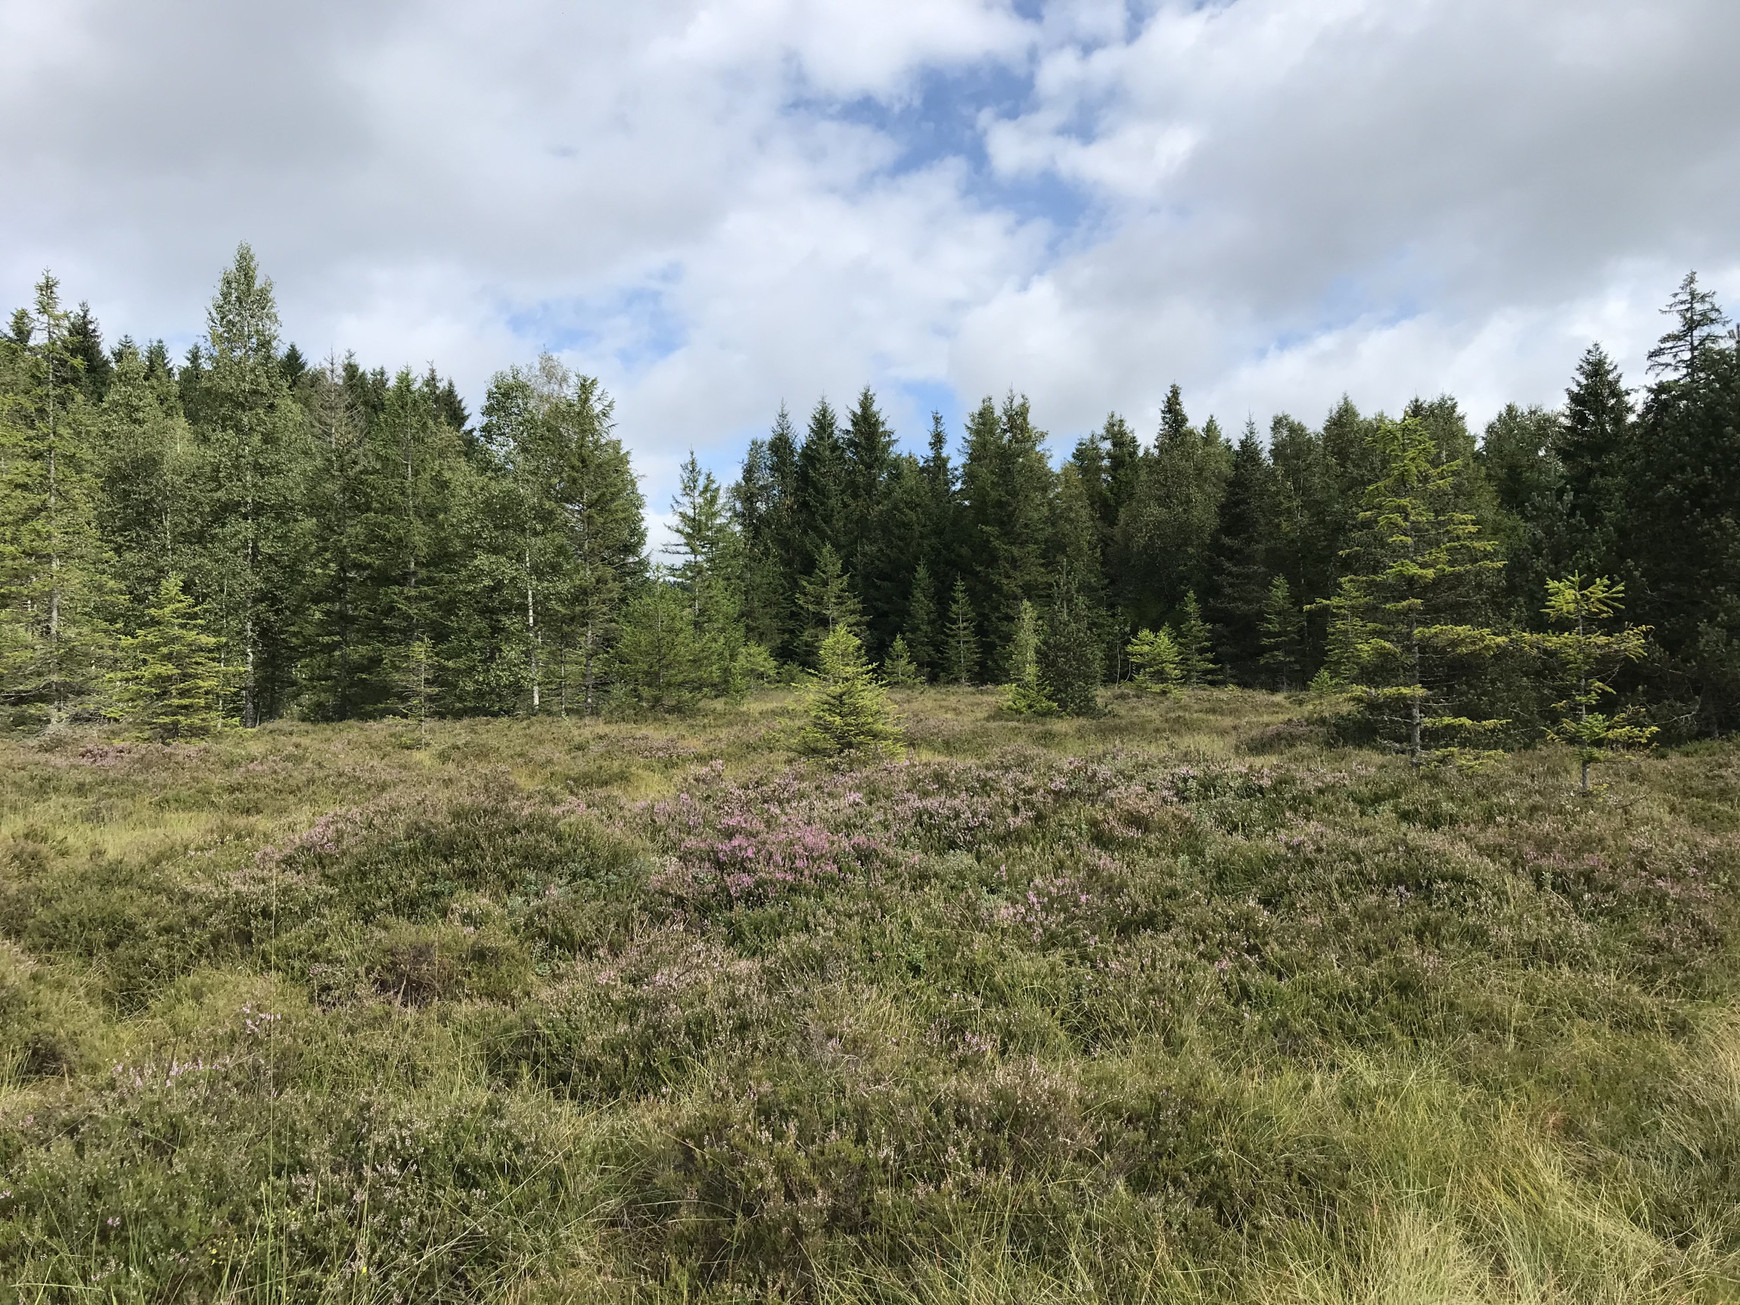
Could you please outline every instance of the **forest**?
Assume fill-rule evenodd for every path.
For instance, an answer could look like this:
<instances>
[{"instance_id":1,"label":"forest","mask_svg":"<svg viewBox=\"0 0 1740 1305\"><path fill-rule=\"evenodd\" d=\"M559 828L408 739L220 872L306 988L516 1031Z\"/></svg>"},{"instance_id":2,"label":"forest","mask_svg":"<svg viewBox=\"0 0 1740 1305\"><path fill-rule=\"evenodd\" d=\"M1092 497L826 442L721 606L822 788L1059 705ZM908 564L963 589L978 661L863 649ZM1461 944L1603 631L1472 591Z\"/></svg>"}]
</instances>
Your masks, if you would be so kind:
<instances>
[{"instance_id":1,"label":"forest","mask_svg":"<svg viewBox=\"0 0 1740 1305\"><path fill-rule=\"evenodd\" d=\"M1313 427L1287 413L1231 436L1214 417L1195 423L1175 385L1151 441L1114 411L1055 467L1028 401L1014 391L973 408L957 441L934 415L924 457L902 451L870 388L841 410L820 399L801 425L784 407L726 486L689 456L672 509L676 542L649 555L643 497L606 391L549 356L495 375L477 415L437 371L368 369L351 356L315 364L283 338L271 285L245 244L221 276L202 339L177 363L160 342L106 341L87 303L71 310L47 274L0 340L0 705L11 728L29 733L80 720L116 723L152 738L199 737L224 722L656 712L741 693L812 667L822 636L845 623L889 681L1028 684L1027 709L1092 714L1102 685L1124 682L1363 690L1369 728L1419 759L1527 742L1573 713L1667 741L1732 730L1740 703L1740 353L1715 298L1689 274L1669 303L1644 385L1632 388L1597 343L1580 358L1560 409L1507 407L1476 437L1453 397L1416 398L1397 416L1363 412L1346 398Z\"/></svg>"}]
</instances>

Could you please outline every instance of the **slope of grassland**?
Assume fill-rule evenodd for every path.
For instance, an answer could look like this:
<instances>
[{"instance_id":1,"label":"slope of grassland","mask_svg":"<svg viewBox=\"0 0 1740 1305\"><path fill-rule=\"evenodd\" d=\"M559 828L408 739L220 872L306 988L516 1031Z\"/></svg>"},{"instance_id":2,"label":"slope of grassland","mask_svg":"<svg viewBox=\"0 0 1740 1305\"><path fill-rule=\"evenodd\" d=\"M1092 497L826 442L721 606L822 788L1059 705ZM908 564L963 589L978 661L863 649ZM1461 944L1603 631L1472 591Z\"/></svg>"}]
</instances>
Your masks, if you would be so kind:
<instances>
[{"instance_id":1,"label":"slope of grassland","mask_svg":"<svg viewBox=\"0 0 1740 1305\"><path fill-rule=\"evenodd\" d=\"M485 722L329 727L278 725L192 749L62 740L0 746L0 1280L19 1301L802 1301L1715 1302L1740 1295L1739 753L1725 745L1613 764L1598 795L1580 798L1566 754L1522 753L1481 774L1414 777L1394 758L1329 747L1280 697L1211 691L1168 703L1120 697L1105 720L1047 725L997 719L991 694L926 692L901 699L914 745L906 762L853 767L798 760L778 742L790 699L666 723Z\"/></svg>"}]
</instances>

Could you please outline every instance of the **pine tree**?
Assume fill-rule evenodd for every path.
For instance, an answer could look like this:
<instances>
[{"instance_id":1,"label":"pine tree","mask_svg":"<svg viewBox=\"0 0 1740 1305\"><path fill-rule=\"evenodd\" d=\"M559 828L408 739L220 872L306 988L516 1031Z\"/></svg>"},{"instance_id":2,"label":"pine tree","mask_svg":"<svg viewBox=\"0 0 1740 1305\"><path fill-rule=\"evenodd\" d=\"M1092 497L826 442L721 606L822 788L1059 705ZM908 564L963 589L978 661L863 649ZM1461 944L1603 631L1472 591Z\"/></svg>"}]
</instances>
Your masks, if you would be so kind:
<instances>
[{"instance_id":1,"label":"pine tree","mask_svg":"<svg viewBox=\"0 0 1740 1305\"><path fill-rule=\"evenodd\" d=\"M1303 667L1303 614L1285 577L1277 574L1271 581L1266 599L1261 630L1262 651L1260 661L1261 668L1269 684L1282 691L1293 689L1301 683Z\"/></svg>"},{"instance_id":2,"label":"pine tree","mask_svg":"<svg viewBox=\"0 0 1740 1305\"><path fill-rule=\"evenodd\" d=\"M709 652L697 638L690 601L680 588L662 576L656 576L624 611L620 636L610 655L610 674L615 700L628 708L659 712L688 706L708 688L714 669L709 662Z\"/></svg>"},{"instance_id":3,"label":"pine tree","mask_svg":"<svg viewBox=\"0 0 1740 1305\"><path fill-rule=\"evenodd\" d=\"M301 559L296 529L297 489L307 459L305 417L283 378L277 354L280 325L271 281L262 276L251 249L243 243L221 280L208 312L207 352L204 364L189 364L198 379L191 411L203 449L206 564L200 568L230 664L240 666L243 723L251 727L277 714L289 697L296 654L290 598Z\"/></svg>"},{"instance_id":4,"label":"pine tree","mask_svg":"<svg viewBox=\"0 0 1740 1305\"><path fill-rule=\"evenodd\" d=\"M921 560L914 569L907 609L904 633L914 661L925 678L930 678L940 663L942 650L942 632L934 597L934 583L928 566Z\"/></svg>"},{"instance_id":5,"label":"pine tree","mask_svg":"<svg viewBox=\"0 0 1740 1305\"><path fill-rule=\"evenodd\" d=\"M1172 636L1179 653L1181 670L1186 684L1192 687L1213 683L1219 678L1219 668L1213 656L1211 632L1193 590L1186 593L1172 630Z\"/></svg>"},{"instance_id":6,"label":"pine tree","mask_svg":"<svg viewBox=\"0 0 1740 1305\"><path fill-rule=\"evenodd\" d=\"M968 529L966 556L970 563L967 578L993 674L1008 671L1007 658L1021 603L1044 595L1048 585L1047 551L1054 477L1041 447L1045 434L1032 425L1029 401L1010 394L1000 409L987 397L969 420L962 488Z\"/></svg>"},{"instance_id":7,"label":"pine tree","mask_svg":"<svg viewBox=\"0 0 1740 1305\"><path fill-rule=\"evenodd\" d=\"M945 638L945 656L941 671L952 681L962 686L971 683L979 665L979 645L976 630L975 616L965 582L958 577L953 588Z\"/></svg>"},{"instance_id":8,"label":"pine tree","mask_svg":"<svg viewBox=\"0 0 1740 1305\"><path fill-rule=\"evenodd\" d=\"M1143 629L1128 642L1125 652L1134 670L1136 683L1149 691L1164 695L1174 693L1184 680L1184 670L1178 646L1168 631L1162 628L1158 630Z\"/></svg>"},{"instance_id":9,"label":"pine tree","mask_svg":"<svg viewBox=\"0 0 1740 1305\"><path fill-rule=\"evenodd\" d=\"M4 626L0 701L15 709L17 720L54 727L79 710L94 707L113 654L111 562L99 531L97 459L93 451L92 415L80 385L80 363L68 348L68 317L59 302L58 282L46 273L36 288L34 307L15 316L12 337L0 353L0 626Z\"/></svg>"},{"instance_id":10,"label":"pine tree","mask_svg":"<svg viewBox=\"0 0 1740 1305\"><path fill-rule=\"evenodd\" d=\"M1452 710L1468 669L1502 650L1506 639L1476 623L1491 577L1503 564L1460 499L1456 461L1441 459L1434 438L1417 419L1381 423L1375 437L1385 471L1368 490L1360 540L1349 555L1359 571L1344 578L1330 607L1358 633L1353 652L1355 673L1370 718L1417 768L1433 755L1454 757L1462 750L1452 744L1433 749L1432 739L1486 735L1507 722L1473 717Z\"/></svg>"},{"instance_id":11,"label":"pine tree","mask_svg":"<svg viewBox=\"0 0 1740 1305\"><path fill-rule=\"evenodd\" d=\"M907 687L923 683L923 677L911 654L903 635L896 636L882 665L882 678L888 685L896 687Z\"/></svg>"},{"instance_id":12,"label":"pine tree","mask_svg":"<svg viewBox=\"0 0 1740 1305\"><path fill-rule=\"evenodd\" d=\"M1046 692L1041 680L1039 660L1040 633L1037 612L1030 602L1022 601L1007 653L1010 680L1004 687L1004 708L1014 713L1028 715L1049 715L1058 709Z\"/></svg>"},{"instance_id":13,"label":"pine tree","mask_svg":"<svg viewBox=\"0 0 1740 1305\"><path fill-rule=\"evenodd\" d=\"M1610 570L1616 568L1628 474L1627 461L1633 410L1621 373L1599 345L1591 345L1581 358L1554 436L1552 450L1562 478L1556 525L1560 535L1549 544L1554 559L1572 568L1589 567Z\"/></svg>"},{"instance_id":14,"label":"pine tree","mask_svg":"<svg viewBox=\"0 0 1740 1305\"><path fill-rule=\"evenodd\" d=\"M1269 556L1274 549L1276 532L1272 521L1275 505L1274 474L1259 440L1254 422L1249 422L1232 456L1230 473L1219 508L1211 555L1208 613L1212 620L1221 657L1232 680L1246 685L1257 681L1262 648L1262 621L1269 583Z\"/></svg>"},{"instance_id":15,"label":"pine tree","mask_svg":"<svg viewBox=\"0 0 1740 1305\"><path fill-rule=\"evenodd\" d=\"M1529 636L1529 643L1556 663L1568 694L1553 706L1560 719L1548 732L1549 737L1578 749L1581 791L1588 792L1591 765L1610 749L1648 744L1658 730L1639 722L1632 712L1604 713L1594 709L1615 690L1602 680L1627 662L1640 661L1645 655L1647 627L1624 626L1614 632L1600 628L1623 608L1624 586L1601 576L1589 581L1577 573L1546 583L1547 599L1543 612L1561 630Z\"/></svg>"},{"instance_id":16,"label":"pine tree","mask_svg":"<svg viewBox=\"0 0 1740 1305\"><path fill-rule=\"evenodd\" d=\"M821 644L839 628L844 627L857 633L864 627L858 600L851 587L851 579L842 568L840 558L831 545L824 544L819 554L816 569L800 583L797 607L805 615L810 645L819 651Z\"/></svg>"},{"instance_id":17,"label":"pine tree","mask_svg":"<svg viewBox=\"0 0 1740 1305\"><path fill-rule=\"evenodd\" d=\"M1098 688L1102 680L1106 656L1098 613L1084 597L1069 567L1060 565L1045 616L1039 650L1041 681L1046 693L1061 712L1073 716L1091 716L1099 714Z\"/></svg>"},{"instance_id":18,"label":"pine tree","mask_svg":"<svg viewBox=\"0 0 1740 1305\"><path fill-rule=\"evenodd\" d=\"M894 721L884 687L878 682L865 657L860 640L848 625L841 623L825 638L819 650L819 673L807 693L805 704L807 723L798 740L803 750L827 753L863 751L897 756L901 748L901 733Z\"/></svg>"},{"instance_id":19,"label":"pine tree","mask_svg":"<svg viewBox=\"0 0 1740 1305\"><path fill-rule=\"evenodd\" d=\"M390 661L394 684L396 704L401 715L418 722L420 741L427 746L427 722L440 695L438 660L434 642L426 633L416 638Z\"/></svg>"},{"instance_id":20,"label":"pine tree","mask_svg":"<svg viewBox=\"0 0 1740 1305\"><path fill-rule=\"evenodd\" d=\"M714 694L734 694L742 690L734 681L733 670L745 639L740 612L741 543L734 530L719 487L711 472L702 471L692 450L682 467L679 491L672 503L673 527L679 541L665 550L680 559L674 575L689 597L697 638L707 651Z\"/></svg>"},{"instance_id":21,"label":"pine tree","mask_svg":"<svg viewBox=\"0 0 1740 1305\"><path fill-rule=\"evenodd\" d=\"M128 668L122 675L117 697L135 736L162 742L193 741L209 737L222 723L220 704L224 694L226 673L219 660L220 639L206 633L193 601L184 593L179 575L171 573L162 580L138 633L121 641Z\"/></svg>"}]
</instances>

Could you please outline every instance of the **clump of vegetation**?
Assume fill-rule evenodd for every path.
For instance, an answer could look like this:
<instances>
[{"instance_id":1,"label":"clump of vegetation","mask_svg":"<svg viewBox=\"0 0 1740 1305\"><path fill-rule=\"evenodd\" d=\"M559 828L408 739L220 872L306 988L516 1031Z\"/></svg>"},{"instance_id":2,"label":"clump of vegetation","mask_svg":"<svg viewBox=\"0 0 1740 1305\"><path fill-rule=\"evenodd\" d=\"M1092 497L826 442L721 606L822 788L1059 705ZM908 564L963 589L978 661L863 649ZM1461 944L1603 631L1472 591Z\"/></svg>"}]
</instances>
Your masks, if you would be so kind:
<instances>
[{"instance_id":1,"label":"clump of vegetation","mask_svg":"<svg viewBox=\"0 0 1740 1305\"><path fill-rule=\"evenodd\" d=\"M1020 607L1009 653L1010 681L1003 689L1003 709L1019 715L1050 715L1057 711L1057 705L1048 694L1041 680L1039 623L1036 610L1031 603L1023 602Z\"/></svg>"},{"instance_id":2,"label":"clump of vegetation","mask_svg":"<svg viewBox=\"0 0 1740 1305\"><path fill-rule=\"evenodd\" d=\"M862 644L848 623L842 621L822 640L818 652L819 671L807 694L805 705L806 723L799 737L799 745L808 750L827 753L853 752L898 753L902 737L888 702L886 692L863 654Z\"/></svg>"},{"instance_id":3,"label":"clump of vegetation","mask_svg":"<svg viewBox=\"0 0 1740 1305\"><path fill-rule=\"evenodd\" d=\"M1580 767L1580 788L1589 792L1591 765L1612 749L1647 745L1660 731L1641 722L1631 709L1608 714L1595 709L1616 691L1601 678L1645 656L1647 629L1627 625L1613 631L1600 628L1623 608L1624 585L1601 576L1590 581L1575 573L1565 579L1548 581L1545 613L1559 630L1532 637L1532 645L1556 663L1569 696L1552 705L1560 720L1548 730L1551 737L1576 748Z\"/></svg>"},{"instance_id":4,"label":"clump of vegetation","mask_svg":"<svg viewBox=\"0 0 1740 1305\"><path fill-rule=\"evenodd\" d=\"M203 740L223 724L222 701L227 681L234 680L221 662L222 640L207 633L191 599L184 593L180 575L170 574L162 580L139 633L120 642L130 666L120 681L118 697L123 716L137 738L166 742Z\"/></svg>"},{"instance_id":5,"label":"clump of vegetation","mask_svg":"<svg viewBox=\"0 0 1740 1305\"><path fill-rule=\"evenodd\" d=\"M1173 693L1184 682L1185 674L1182 655L1170 631L1163 627L1158 630L1140 630L1128 643L1125 652L1134 670L1136 682L1146 690L1163 695Z\"/></svg>"}]
</instances>

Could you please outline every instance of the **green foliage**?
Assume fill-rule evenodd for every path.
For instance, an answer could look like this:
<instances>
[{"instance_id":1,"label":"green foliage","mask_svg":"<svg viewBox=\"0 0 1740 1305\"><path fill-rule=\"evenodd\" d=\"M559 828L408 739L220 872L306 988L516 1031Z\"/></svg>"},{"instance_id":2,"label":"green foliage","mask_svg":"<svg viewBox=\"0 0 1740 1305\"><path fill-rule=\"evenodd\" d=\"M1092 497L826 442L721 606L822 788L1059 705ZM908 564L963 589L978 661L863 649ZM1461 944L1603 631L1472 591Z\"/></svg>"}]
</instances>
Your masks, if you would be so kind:
<instances>
[{"instance_id":1,"label":"green foliage","mask_svg":"<svg viewBox=\"0 0 1740 1305\"><path fill-rule=\"evenodd\" d=\"M1624 586L1606 577L1587 579L1576 572L1566 578L1547 581L1544 614L1561 629L1530 636L1529 645L1555 663L1568 696L1552 705L1560 720L1548 730L1550 737L1576 748L1580 766L1580 787L1588 792L1590 767L1612 748L1646 746L1659 731L1642 723L1630 709L1607 714L1596 709L1615 690L1602 680L1627 663L1642 661L1646 652L1648 627L1623 626L1614 631L1601 628L1623 609Z\"/></svg>"},{"instance_id":2,"label":"green foliage","mask_svg":"<svg viewBox=\"0 0 1740 1305\"><path fill-rule=\"evenodd\" d=\"M953 590L945 635L947 648L942 670L950 681L963 686L972 682L979 666L979 647L974 610L964 581L957 578Z\"/></svg>"},{"instance_id":3,"label":"green foliage","mask_svg":"<svg viewBox=\"0 0 1740 1305\"><path fill-rule=\"evenodd\" d=\"M1331 602L1332 632L1346 634L1350 675L1361 688L1369 717L1417 768L1430 757L1452 759L1466 754L1455 740L1487 735L1507 722L1456 711L1458 691L1470 665L1492 657L1505 646L1505 637L1476 623L1490 576L1503 566L1494 542L1483 537L1473 514L1463 509L1457 460L1443 460L1431 433L1419 419L1381 423L1373 437L1385 470L1367 491L1359 541L1346 555L1358 571L1341 579L1338 595Z\"/></svg>"},{"instance_id":4,"label":"green foliage","mask_svg":"<svg viewBox=\"0 0 1740 1305\"><path fill-rule=\"evenodd\" d=\"M692 704L710 686L714 672L709 650L697 636L691 603L679 587L657 575L641 594L628 604L608 667L614 701L631 709L657 712L675 710Z\"/></svg>"},{"instance_id":5,"label":"green foliage","mask_svg":"<svg viewBox=\"0 0 1740 1305\"><path fill-rule=\"evenodd\" d=\"M120 640L128 666L120 679L116 699L135 737L162 742L197 741L208 737L223 724L222 702L232 679L219 657L223 641L206 633L196 606L183 590L180 576L172 573L163 579L137 634Z\"/></svg>"},{"instance_id":6,"label":"green foliage","mask_svg":"<svg viewBox=\"0 0 1740 1305\"><path fill-rule=\"evenodd\" d=\"M1012 678L1004 687L1004 710L1023 715L1048 715L1057 711L1057 705L1048 695L1041 679L1039 654L1040 634L1037 612L1031 603L1023 602L1020 607L1007 658Z\"/></svg>"},{"instance_id":7,"label":"green foliage","mask_svg":"<svg viewBox=\"0 0 1740 1305\"><path fill-rule=\"evenodd\" d=\"M1185 683L1193 687L1215 682L1219 675L1219 668L1213 656L1211 631L1203 616L1195 592L1186 592L1177 618L1172 628L1172 635L1178 651L1180 668Z\"/></svg>"},{"instance_id":8,"label":"green foliage","mask_svg":"<svg viewBox=\"0 0 1740 1305\"><path fill-rule=\"evenodd\" d=\"M1730 743L1613 763L1609 801L1588 804L1531 756L1420 785L1397 756L1325 743L1281 700L1253 693L1127 699L1111 719L1031 724L984 715L982 694L942 689L912 700L913 757L846 767L769 749L766 713L711 713L678 721L430 720L427 750L405 752L397 729L287 722L173 752L74 736L0 744L0 808L29 814L0 833L0 1278L35 1299L268 1300L839 1302L1484 1301L1537 1305L1726 1299L1740 1266L1733 1228L1737 787Z\"/></svg>"},{"instance_id":9,"label":"green foliage","mask_svg":"<svg viewBox=\"0 0 1740 1305\"><path fill-rule=\"evenodd\" d=\"M1303 662L1304 619L1302 611L1295 601L1291 587L1284 576L1277 575L1271 579L1264 605L1261 629L1261 667L1269 684L1283 691L1300 687Z\"/></svg>"},{"instance_id":10,"label":"green foliage","mask_svg":"<svg viewBox=\"0 0 1740 1305\"><path fill-rule=\"evenodd\" d=\"M1126 646L1125 653L1134 669L1136 683L1156 694L1169 695L1185 683L1184 659L1176 641L1166 628L1157 631L1144 629L1136 634Z\"/></svg>"},{"instance_id":11,"label":"green foliage","mask_svg":"<svg viewBox=\"0 0 1740 1305\"><path fill-rule=\"evenodd\" d=\"M881 667L881 677L886 684L896 687L910 687L924 682L923 676L912 656L903 635L897 635Z\"/></svg>"},{"instance_id":12,"label":"green foliage","mask_svg":"<svg viewBox=\"0 0 1740 1305\"><path fill-rule=\"evenodd\" d=\"M858 635L863 629L862 609L838 555L831 545L825 544L820 549L815 570L800 583L796 605L805 616L808 641L818 657L821 644L842 627Z\"/></svg>"},{"instance_id":13,"label":"green foliage","mask_svg":"<svg viewBox=\"0 0 1740 1305\"><path fill-rule=\"evenodd\" d=\"M1086 717L1100 714L1098 695L1105 661L1105 647L1098 622L1070 572L1065 570L1054 582L1051 602L1046 612L1039 648L1040 678L1046 695L1065 715Z\"/></svg>"},{"instance_id":14,"label":"green foliage","mask_svg":"<svg viewBox=\"0 0 1740 1305\"><path fill-rule=\"evenodd\" d=\"M821 753L861 752L899 755L903 737L893 718L885 693L865 657L860 640L848 624L841 623L823 640L818 653L818 673L805 696L806 725L799 737L800 748Z\"/></svg>"},{"instance_id":15,"label":"green foliage","mask_svg":"<svg viewBox=\"0 0 1740 1305\"><path fill-rule=\"evenodd\" d=\"M927 678L936 672L942 661L944 647L943 626L938 614L935 598L935 584L928 566L921 560L914 569L903 632L915 663Z\"/></svg>"}]
</instances>

